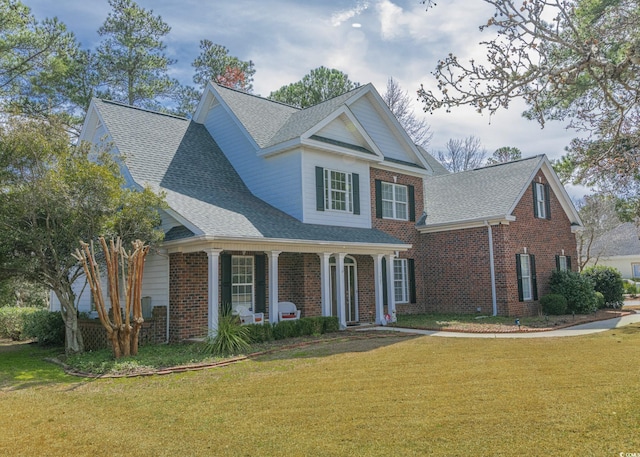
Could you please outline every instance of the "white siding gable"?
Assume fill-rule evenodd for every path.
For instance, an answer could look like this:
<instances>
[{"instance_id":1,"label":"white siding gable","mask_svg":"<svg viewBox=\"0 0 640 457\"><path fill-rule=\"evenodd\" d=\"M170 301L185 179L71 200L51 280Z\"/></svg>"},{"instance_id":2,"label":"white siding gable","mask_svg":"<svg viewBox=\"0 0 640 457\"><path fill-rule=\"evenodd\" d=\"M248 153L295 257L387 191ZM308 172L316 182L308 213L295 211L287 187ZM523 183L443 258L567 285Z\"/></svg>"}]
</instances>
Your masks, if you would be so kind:
<instances>
[{"instance_id":1,"label":"white siding gable","mask_svg":"<svg viewBox=\"0 0 640 457\"><path fill-rule=\"evenodd\" d=\"M314 135L361 147L366 149L371 150L371 147L353 123L347 116L343 114L323 128L318 131Z\"/></svg>"},{"instance_id":2,"label":"white siding gable","mask_svg":"<svg viewBox=\"0 0 640 457\"><path fill-rule=\"evenodd\" d=\"M408 145L388 122L384 119L383 114L381 114L366 96L358 99L349 107L360 123L382 152L385 157L404 161L412 163L421 164Z\"/></svg>"},{"instance_id":3,"label":"white siding gable","mask_svg":"<svg viewBox=\"0 0 640 457\"><path fill-rule=\"evenodd\" d=\"M303 152L302 169L302 175L304 186L303 194L304 210L304 218L303 222L316 224L365 228L371 228L371 207L369 163L350 157L308 150ZM316 167L349 173L355 173L359 174L360 214L358 215L345 211L334 211L330 210L318 211L316 207Z\"/></svg>"},{"instance_id":4,"label":"white siding gable","mask_svg":"<svg viewBox=\"0 0 640 457\"><path fill-rule=\"evenodd\" d=\"M301 156L299 150L294 150L268 158L259 157L255 148L248 138L226 112L221 104L217 104L208 113L205 119L204 125L249 189L254 195L297 219L302 220L302 199Z\"/></svg>"}]
</instances>

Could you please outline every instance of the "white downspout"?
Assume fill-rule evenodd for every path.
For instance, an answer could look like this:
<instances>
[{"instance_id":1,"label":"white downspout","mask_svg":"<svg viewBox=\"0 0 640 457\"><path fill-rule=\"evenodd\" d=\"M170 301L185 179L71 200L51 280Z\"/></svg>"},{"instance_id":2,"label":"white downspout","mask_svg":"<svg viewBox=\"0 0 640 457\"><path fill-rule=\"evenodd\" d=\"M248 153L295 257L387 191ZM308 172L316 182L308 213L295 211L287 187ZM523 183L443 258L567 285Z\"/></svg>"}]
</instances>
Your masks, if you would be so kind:
<instances>
[{"instance_id":1,"label":"white downspout","mask_svg":"<svg viewBox=\"0 0 640 457\"><path fill-rule=\"evenodd\" d=\"M166 327L165 344L168 344L170 336L169 331L169 326L170 312L169 308L170 304L170 258L166 250L162 250L158 249L156 252L157 255L163 257L167 259L166 280L167 287L166 298Z\"/></svg>"},{"instance_id":2,"label":"white downspout","mask_svg":"<svg viewBox=\"0 0 640 457\"><path fill-rule=\"evenodd\" d=\"M492 232L492 228L488 221L485 221L485 225L487 226L488 230L489 251L490 261L491 293L492 291L492 302L493 316L497 316L497 310L496 287L495 275L494 254L493 241Z\"/></svg>"}]
</instances>

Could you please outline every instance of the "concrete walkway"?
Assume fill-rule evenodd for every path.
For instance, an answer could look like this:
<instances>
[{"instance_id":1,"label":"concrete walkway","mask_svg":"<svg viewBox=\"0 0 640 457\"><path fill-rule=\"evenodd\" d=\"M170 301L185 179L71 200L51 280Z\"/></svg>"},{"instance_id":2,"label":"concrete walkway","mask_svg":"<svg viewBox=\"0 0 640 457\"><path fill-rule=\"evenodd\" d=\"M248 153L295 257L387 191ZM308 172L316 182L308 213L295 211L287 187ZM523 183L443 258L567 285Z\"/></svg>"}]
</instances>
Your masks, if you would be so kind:
<instances>
[{"instance_id":1,"label":"concrete walkway","mask_svg":"<svg viewBox=\"0 0 640 457\"><path fill-rule=\"evenodd\" d=\"M640 314L631 314L622 317L599 321L587 323L551 331L498 333L471 333L448 331L434 331L382 326L359 329L359 331L375 331L379 330L392 331L441 337L466 338L537 338L562 337L586 335L605 331L640 322Z\"/></svg>"}]
</instances>

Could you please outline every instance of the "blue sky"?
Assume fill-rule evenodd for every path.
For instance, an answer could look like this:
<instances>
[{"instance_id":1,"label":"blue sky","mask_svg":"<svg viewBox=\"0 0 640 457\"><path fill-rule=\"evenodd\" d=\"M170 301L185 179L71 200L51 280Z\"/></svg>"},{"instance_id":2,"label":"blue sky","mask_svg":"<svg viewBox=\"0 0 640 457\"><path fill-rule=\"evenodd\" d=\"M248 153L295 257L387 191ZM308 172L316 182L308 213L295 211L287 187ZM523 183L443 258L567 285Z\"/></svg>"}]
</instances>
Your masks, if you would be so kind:
<instances>
[{"instance_id":1,"label":"blue sky","mask_svg":"<svg viewBox=\"0 0 640 457\"><path fill-rule=\"evenodd\" d=\"M172 71L174 77L185 83L192 83L192 62L198 53L199 40L207 39L227 47L232 55L255 63L254 93L265 96L284 85L297 81L312 69L321 66L336 68L348 74L350 79L364 84L370 82L383 94L389 76L395 78L404 89L413 95L423 83L426 88L434 86L434 79L431 74L439 59L452 52L462 59L481 58L482 50L477 43L490 38L487 32L479 33L478 26L486 22L494 11L481 0L439 0L437 6L427 11L418 0L139 0L139 5L161 16L172 28L165 41L168 54L177 61ZM535 122L525 120L520 115L524 106L516 103L508 110L494 116L480 115L469 109L454 109L452 113L422 114L421 104L416 101L415 108L417 113L426 117L434 133L429 151L444 150L447 139L476 135L490 154L500 146L514 146L520 148L525 156L546 153L551 159L560 158L573 135L563 124L551 123L542 130ZM110 10L107 0L22 0L38 19L56 16L75 34L84 47L94 48L100 40L97 31ZM581 191L572 189L571 194L578 195Z\"/></svg>"}]
</instances>

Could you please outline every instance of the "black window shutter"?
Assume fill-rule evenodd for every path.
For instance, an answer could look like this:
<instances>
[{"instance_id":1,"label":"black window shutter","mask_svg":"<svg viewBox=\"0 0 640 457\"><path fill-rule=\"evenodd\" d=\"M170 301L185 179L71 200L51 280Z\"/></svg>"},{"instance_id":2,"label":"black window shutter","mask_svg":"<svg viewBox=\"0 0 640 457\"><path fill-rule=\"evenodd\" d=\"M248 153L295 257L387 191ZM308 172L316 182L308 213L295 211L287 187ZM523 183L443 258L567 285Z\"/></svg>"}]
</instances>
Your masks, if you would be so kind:
<instances>
[{"instance_id":1,"label":"black window shutter","mask_svg":"<svg viewBox=\"0 0 640 457\"><path fill-rule=\"evenodd\" d=\"M410 185L407 186L408 191L408 195L409 215L409 221L414 221L415 223L415 193L414 186Z\"/></svg>"},{"instance_id":2,"label":"black window shutter","mask_svg":"<svg viewBox=\"0 0 640 457\"><path fill-rule=\"evenodd\" d=\"M523 294L522 274L521 267L521 258L520 254L516 254L516 269L517 277L518 293L518 297L519 301L524 301Z\"/></svg>"},{"instance_id":3,"label":"black window shutter","mask_svg":"<svg viewBox=\"0 0 640 457\"><path fill-rule=\"evenodd\" d=\"M561 270L560 260L560 256L558 255L555 256L556 264L556 270L559 271Z\"/></svg>"},{"instance_id":4,"label":"black window shutter","mask_svg":"<svg viewBox=\"0 0 640 457\"><path fill-rule=\"evenodd\" d=\"M381 263L382 263L381 273L382 275L382 285L383 301L383 305L387 306L388 304L387 287L387 271L386 258L383 258Z\"/></svg>"},{"instance_id":5,"label":"black window shutter","mask_svg":"<svg viewBox=\"0 0 640 457\"><path fill-rule=\"evenodd\" d=\"M255 298L254 313L264 313L266 308L266 268L265 254L256 254L254 258L255 278Z\"/></svg>"},{"instance_id":6,"label":"black window shutter","mask_svg":"<svg viewBox=\"0 0 640 457\"><path fill-rule=\"evenodd\" d=\"M231 256L230 254L224 254L224 253L220 255L221 263L221 276L222 280L221 295L221 301L222 309L230 309L232 304L232 279Z\"/></svg>"},{"instance_id":7,"label":"black window shutter","mask_svg":"<svg viewBox=\"0 0 640 457\"><path fill-rule=\"evenodd\" d=\"M360 194L359 179L359 175L355 173L352 173L352 184L353 190L352 194L353 202L353 214L358 215L360 214Z\"/></svg>"},{"instance_id":8,"label":"black window shutter","mask_svg":"<svg viewBox=\"0 0 640 457\"><path fill-rule=\"evenodd\" d=\"M316 209L319 211L324 211L325 207L324 186L324 168L315 166L316 186Z\"/></svg>"},{"instance_id":9,"label":"black window shutter","mask_svg":"<svg viewBox=\"0 0 640 457\"><path fill-rule=\"evenodd\" d=\"M532 185L533 195L534 215L535 217L539 217L538 210L537 199L536 184L534 181Z\"/></svg>"},{"instance_id":10,"label":"black window shutter","mask_svg":"<svg viewBox=\"0 0 640 457\"><path fill-rule=\"evenodd\" d=\"M416 295L415 272L415 264L414 259L407 259L408 266L409 298L410 303L415 304L417 300L416 299Z\"/></svg>"},{"instance_id":11,"label":"black window shutter","mask_svg":"<svg viewBox=\"0 0 640 457\"><path fill-rule=\"evenodd\" d=\"M381 181L379 180L375 180L375 194L376 214L376 218L382 218L382 200L381 195L382 191L381 186Z\"/></svg>"},{"instance_id":12,"label":"black window shutter","mask_svg":"<svg viewBox=\"0 0 640 457\"><path fill-rule=\"evenodd\" d=\"M533 296L533 300L538 300L537 281L536 273L535 256L533 255L529 255L530 265L531 277L531 281Z\"/></svg>"},{"instance_id":13,"label":"black window shutter","mask_svg":"<svg viewBox=\"0 0 640 457\"><path fill-rule=\"evenodd\" d=\"M571 271L571 258L570 256L566 256L566 260L567 270L570 271Z\"/></svg>"},{"instance_id":14,"label":"black window shutter","mask_svg":"<svg viewBox=\"0 0 640 457\"><path fill-rule=\"evenodd\" d=\"M546 219L551 219L550 208L551 204L550 203L550 186L547 184L544 185L544 189L545 207Z\"/></svg>"}]
</instances>

